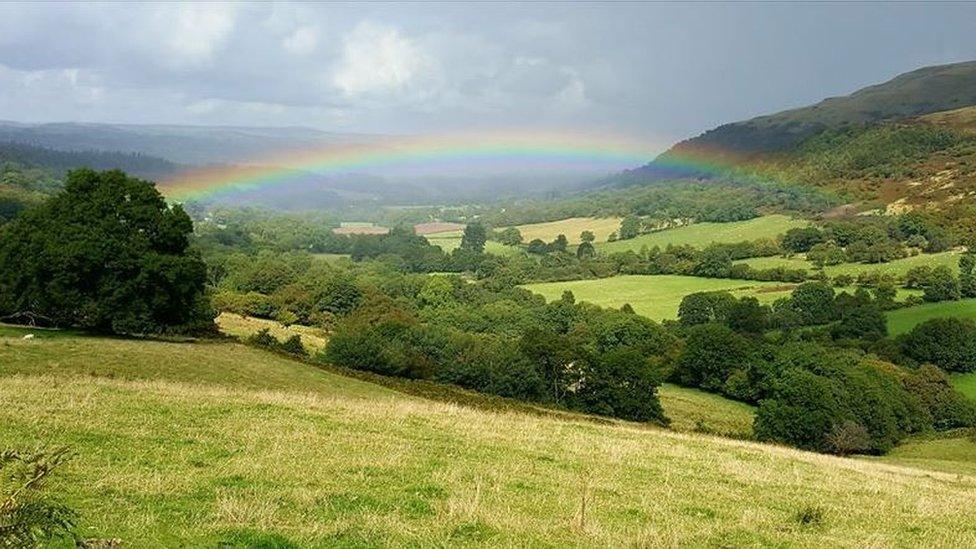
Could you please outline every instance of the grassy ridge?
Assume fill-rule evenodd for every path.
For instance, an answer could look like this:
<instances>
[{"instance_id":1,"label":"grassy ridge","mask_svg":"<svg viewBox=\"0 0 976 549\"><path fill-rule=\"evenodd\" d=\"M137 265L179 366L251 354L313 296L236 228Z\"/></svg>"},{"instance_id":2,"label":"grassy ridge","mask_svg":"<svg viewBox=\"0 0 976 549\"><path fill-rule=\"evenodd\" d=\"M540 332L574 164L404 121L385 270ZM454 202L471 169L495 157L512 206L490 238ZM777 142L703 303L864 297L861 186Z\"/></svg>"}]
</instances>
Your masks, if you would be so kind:
<instances>
[{"instance_id":1,"label":"grassy ridge","mask_svg":"<svg viewBox=\"0 0 976 549\"><path fill-rule=\"evenodd\" d=\"M628 250L639 251L645 246L649 248L656 246L663 248L670 244L675 245L692 245L698 247L703 247L711 243L731 243L777 237L790 229L810 225L807 221L794 219L784 215L774 214L739 222L719 223L704 222L642 235L632 239L602 243L597 246L598 250L605 253L623 252Z\"/></svg>"},{"instance_id":2,"label":"grassy ridge","mask_svg":"<svg viewBox=\"0 0 976 549\"><path fill-rule=\"evenodd\" d=\"M673 275L623 275L604 279L528 284L525 288L542 295L548 300L558 299L566 289L572 291L577 300L590 302L601 306L618 308L628 302L637 313L656 320L676 318L679 304L685 295L696 292L728 290L737 297L754 296L764 303L769 303L779 298L788 296L794 286L782 283L721 279L713 279Z\"/></svg>"},{"instance_id":3,"label":"grassy ridge","mask_svg":"<svg viewBox=\"0 0 976 549\"><path fill-rule=\"evenodd\" d=\"M776 447L615 423L606 425L516 413L488 412L408 397L231 343L183 344L89 338L44 333L33 341L0 337L0 445L17 445L26 440L68 444L77 452L54 488L82 513L82 532L89 537L119 537L132 546L236 544L240 546L341 545L347 546L546 545L571 546L675 545L863 545L970 545L976 537L976 479L825 456ZM812 524L802 524L797 515L812 509L823 516Z\"/></svg>"}]
</instances>

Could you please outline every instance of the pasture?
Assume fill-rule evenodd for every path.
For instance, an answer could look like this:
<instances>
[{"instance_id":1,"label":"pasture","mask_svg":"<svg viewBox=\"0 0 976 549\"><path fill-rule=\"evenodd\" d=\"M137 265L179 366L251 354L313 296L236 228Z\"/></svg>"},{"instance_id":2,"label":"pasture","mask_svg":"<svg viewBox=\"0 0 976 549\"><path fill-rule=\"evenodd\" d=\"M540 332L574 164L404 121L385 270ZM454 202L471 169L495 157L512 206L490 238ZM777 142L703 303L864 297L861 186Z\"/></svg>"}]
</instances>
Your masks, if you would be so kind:
<instances>
[{"instance_id":1,"label":"pasture","mask_svg":"<svg viewBox=\"0 0 976 549\"><path fill-rule=\"evenodd\" d=\"M296 325L286 326L273 320L248 317L223 311L215 320L220 331L225 334L242 339L246 339L263 329L268 329L270 334L279 340L283 341L295 335L300 337L303 345L310 354L314 354L324 348L328 339L328 335L325 330L308 326Z\"/></svg>"},{"instance_id":2,"label":"pasture","mask_svg":"<svg viewBox=\"0 0 976 549\"><path fill-rule=\"evenodd\" d=\"M796 219L784 215L774 214L739 222L719 223L703 222L641 235L632 239L601 243L596 248L605 253L624 252L629 250L639 252L645 245L649 248L656 246L664 248L668 245L691 245L697 247L703 247L712 243L733 243L768 238L776 238L790 229L809 225L808 221Z\"/></svg>"},{"instance_id":3,"label":"pasture","mask_svg":"<svg viewBox=\"0 0 976 549\"><path fill-rule=\"evenodd\" d=\"M559 234L564 234L570 244L580 244L580 233L587 230L593 232L597 242L605 242L610 234L619 230L621 219L617 217L607 218L595 218L585 217L583 218L569 218L556 221L521 225L516 226L522 235L525 244L537 238L547 242L555 240Z\"/></svg>"},{"instance_id":4,"label":"pasture","mask_svg":"<svg viewBox=\"0 0 976 549\"><path fill-rule=\"evenodd\" d=\"M888 328L890 335L898 335L909 331L918 324L930 319L944 317L953 317L968 318L976 320L976 298L956 301L950 301L934 303L928 303L916 306L894 310L887 313Z\"/></svg>"},{"instance_id":5,"label":"pasture","mask_svg":"<svg viewBox=\"0 0 976 549\"><path fill-rule=\"evenodd\" d=\"M896 260L886 263L871 264L861 263L846 263L838 265L826 266L823 271L829 276L833 277L843 274L857 277L860 273L875 272L890 275L897 278L902 278L912 267L925 266L934 267L942 265L947 266L955 272L958 268L959 256L958 252L943 252L934 254L922 254ZM781 267L792 269L805 269L812 273L816 270L814 265L801 256L796 256L789 258L777 256L773 257L754 258L737 261L734 263L745 263L757 269L765 269Z\"/></svg>"},{"instance_id":6,"label":"pasture","mask_svg":"<svg viewBox=\"0 0 976 549\"><path fill-rule=\"evenodd\" d=\"M770 303L781 297L787 297L795 286L778 282L766 282L726 279L714 279L674 275L624 275L604 279L528 284L523 287L544 296L548 300L558 299L566 289L572 291L577 300L593 303L600 306L617 308L629 303L637 313L656 320L676 318L679 305L683 297L691 293L713 291L730 291L735 297L754 296L764 303Z\"/></svg>"},{"instance_id":7,"label":"pasture","mask_svg":"<svg viewBox=\"0 0 976 549\"><path fill-rule=\"evenodd\" d=\"M80 530L85 537L122 539L126 546L233 546L256 547L331 546L730 546L853 546L972 545L976 520L974 477L829 456L699 434L686 434L621 422L596 423L580 418L482 410L412 397L230 342L170 343L42 333L33 341L20 340L21 330L0 328L0 447L34 443L70 446L76 456L51 483L56 493L81 514ZM813 513L820 518L813 523L801 519Z\"/></svg>"},{"instance_id":8,"label":"pasture","mask_svg":"<svg viewBox=\"0 0 976 549\"><path fill-rule=\"evenodd\" d=\"M449 231L445 232L424 235L431 244L440 247L445 253L450 253L459 247L462 239L462 231ZM520 247L508 246L492 240L488 240L485 244L485 252L491 254L504 256L523 253Z\"/></svg>"}]
</instances>

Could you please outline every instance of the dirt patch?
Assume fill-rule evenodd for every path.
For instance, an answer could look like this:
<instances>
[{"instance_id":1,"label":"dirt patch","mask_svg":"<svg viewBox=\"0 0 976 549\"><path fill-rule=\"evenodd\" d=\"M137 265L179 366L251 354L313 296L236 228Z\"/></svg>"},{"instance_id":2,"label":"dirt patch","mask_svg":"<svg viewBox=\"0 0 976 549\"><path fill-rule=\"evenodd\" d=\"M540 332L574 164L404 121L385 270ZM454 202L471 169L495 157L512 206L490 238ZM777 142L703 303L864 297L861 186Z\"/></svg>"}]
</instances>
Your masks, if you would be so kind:
<instances>
[{"instance_id":1,"label":"dirt patch","mask_svg":"<svg viewBox=\"0 0 976 549\"><path fill-rule=\"evenodd\" d=\"M414 225L414 232L419 235L424 235L463 230L467 226L463 224L447 222L431 222L427 223L422 223Z\"/></svg>"}]
</instances>

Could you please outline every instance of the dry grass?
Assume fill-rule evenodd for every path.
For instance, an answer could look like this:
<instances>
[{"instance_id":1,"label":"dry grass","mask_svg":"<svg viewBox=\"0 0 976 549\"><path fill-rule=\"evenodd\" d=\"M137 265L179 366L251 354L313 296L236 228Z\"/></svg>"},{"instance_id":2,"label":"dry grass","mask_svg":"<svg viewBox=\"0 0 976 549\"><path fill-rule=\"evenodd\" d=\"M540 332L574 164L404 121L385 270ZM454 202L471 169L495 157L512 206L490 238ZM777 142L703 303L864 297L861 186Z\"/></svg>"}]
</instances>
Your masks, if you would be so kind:
<instances>
[{"instance_id":1,"label":"dry grass","mask_svg":"<svg viewBox=\"0 0 976 549\"><path fill-rule=\"evenodd\" d=\"M512 412L491 412L412 398L232 343L179 344L42 334L32 342L15 339L19 332L0 332L0 445L69 444L78 454L55 488L82 513L82 530L88 537L120 537L130 546L212 546L224 541L245 546L455 546L703 546L707 545L866 546L971 546L976 543L976 477L937 473L825 456L740 441L619 424L605 425ZM804 525L796 518L812 508L821 521Z\"/></svg>"},{"instance_id":2,"label":"dry grass","mask_svg":"<svg viewBox=\"0 0 976 549\"><path fill-rule=\"evenodd\" d=\"M569 218L557 221L522 225L516 227L522 235L525 243L538 239L549 242L557 238L559 234L565 235L570 244L577 244L581 243L580 234L587 229L595 234L596 242L605 242L610 234L617 231L620 226L621 218L614 218Z\"/></svg>"},{"instance_id":3,"label":"dry grass","mask_svg":"<svg viewBox=\"0 0 976 549\"><path fill-rule=\"evenodd\" d=\"M263 329L268 329L270 334L282 341L296 335L300 336L303 344L310 354L314 354L324 348L328 340L328 335L325 330L309 326L295 325L286 326L276 321L242 316L234 313L222 312L216 319L219 328L222 333L243 339L251 336Z\"/></svg>"}]
</instances>

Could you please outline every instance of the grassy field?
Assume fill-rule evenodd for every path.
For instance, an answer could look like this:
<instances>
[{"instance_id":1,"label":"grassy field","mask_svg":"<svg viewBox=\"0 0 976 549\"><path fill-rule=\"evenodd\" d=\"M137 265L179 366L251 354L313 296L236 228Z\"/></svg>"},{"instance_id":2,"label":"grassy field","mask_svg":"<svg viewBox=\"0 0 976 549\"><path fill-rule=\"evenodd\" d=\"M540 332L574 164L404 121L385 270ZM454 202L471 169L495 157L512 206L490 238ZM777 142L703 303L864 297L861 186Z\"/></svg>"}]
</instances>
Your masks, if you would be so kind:
<instances>
[{"instance_id":1,"label":"grassy field","mask_svg":"<svg viewBox=\"0 0 976 549\"><path fill-rule=\"evenodd\" d=\"M886 463L915 467L950 473L970 475L976 475L976 441L962 433L955 436L934 436L930 438L920 437L906 441L884 456L870 459Z\"/></svg>"},{"instance_id":2,"label":"grassy field","mask_svg":"<svg viewBox=\"0 0 976 549\"><path fill-rule=\"evenodd\" d=\"M667 416L671 419L671 429L683 432L703 432L744 439L752 438L752 426L755 410L752 406L725 398L721 396L695 389L682 387L671 384L663 384L658 392Z\"/></svg>"},{"instance_id":3,"label":"grassy field","mask_svg":"<svg viewBox=\"0 0 976 549\"><path fill-rule=\"evenodd\" d=\"M910 268L926 265L932 267L943 265L950 267L953 271L958 270L959 254L955 252L943 252L935 254L923 254L880 264L849 263L838 265L828 266L823 269L828 276L834 277L841 274L856 276L864 272L879 272L901 278ZM815 269L814 265L802 257L797 256L792 258L776 257L755 258L738 261L735 263L746 263L757 269L784 267L794 269L806 269L812 273Z\"/></svg>"},{"instance_id":4,"label":"grassy field","mask_svg":"<svg viewBox=\"0 0 976 549\"><path fill-rule=\"evenodd\" d=\"M551 222L530 224L515 226L523 236L523 241L527 243L535 239L540 239L546 242L551 242L560 234L565 235L570 244L580 244L580 233L586 230L593 232L597 242L605 242L608 236L619 229L621 218L569 218Z\"/></svg>"},{"instance_id":5,"label":"grassy field","mask_svg":"<svg viewBox=\"0 0 976 549\"><path fill-rule=\"evenodd\" d=\"M444 251L448 253L459 247L462 239L462 231L450 231L446 232L424 235L431 244L439 247ZM521 249L517 247L504 245L498 242L488 240L485 245L485 252L503 256L523 253Z\"/></svg>"},{"instance_id":6,"label":"grassy field","mask_svg":"<svg viewBox=\"0 0 976 549\"><path fill-rule=\"evenodd\" d=\"M690 244L699 248L711 243L731 243L764 238L775 238L791 228L808 226L809 222L778 214L764 216L742 222L718 223L704 222L642 235L633 239L603 243L597 246L598 250L606 253L621 252L629 250L638 251L645 246L650 248L656 246L663 248L669 244L680 245Z\"/></svg>"},{"instance_id":7,"label":"grassy field","mask_svg":"<svg viewBox=\"0 0 976 549\"><path fill-rule=\"evenodd\" d=\"M976 320L976 299L966 299L958 301L931 303L895 310L887 312L889 334L896 335L910 331L915 326L920 323L933 318L946 317L952 316Z\"/></svg>"},{"instance_id":8,"label":"grassy field","mask_svg":"<svg viewBox=\"0 0 976 549\"><path fill-rule=\"evenodd\" d=\"M953 387L957 390L973 400L976 400L976 372L969 372L971 373L959 374L952 374L951 378Z\"/></svg>"},{"instance_id":9,"label":"grassy field","mask_svg":"<svg viewBox=\"0 0 976 549\"><path fill-rule=\"evenodd\" d=\"M331 262L335 262L351 258L350 254L347 254L317 253L319 254L312 254L313 258L324 261Z\"/></svg>"},{"instance_id":10,"label":"grassy field","mask_svg":"<svg viewBox=\"0 0 976 549\"><path fill-rule=\"evenodd\" d=\"M119 537L128 546L475 546L816 546L970 546L976 543L976 477L905 468L870 461L839 458L697 434L685 434L621 423L602 424L519 413L490 412L406 396L233 343L177 343L89 338L41 331L34 341L19 340L20 331L0 328L0 446L42 443L69 445L77 455L53 481L52 488L80 512L83 537Z\"/></svg>"},{"instance_id":11,"label":"grassy field","mask_svg":"<svg viewBox=\"0 0 976 549\"><path fill-rule=\"evenodd\" d=\"M696 292L727 290L737 297L754 296L764 303L770 303L781 297L787 297L792 290L792 285L775 282L765 282L723 279L714 279L672 275L625 275L602 279L530 284L523 287L544 296L548 300L558 299L566 289L572 291L577 300L590 302L602 306L618 308L627 303L638 313L656 320L676 318L678 306L685 295Z\"/></svg>"},{"instance_id":12,"label":"grassy field","mask_svg":"<svg viewBox=\"0 0 976 549\"><path fill-rule=\"evenodd\" d=\"M233 313L223 312L215 319L221 332L235 337L245 339L264 329L268 329L270 333L281 342L295 335L299 335L305 348L313 355L325 347L328 337L327 333L323 330L313 327L297 325L285 326L276 321L243 316Z\"/></svg>"}]
</instances>

